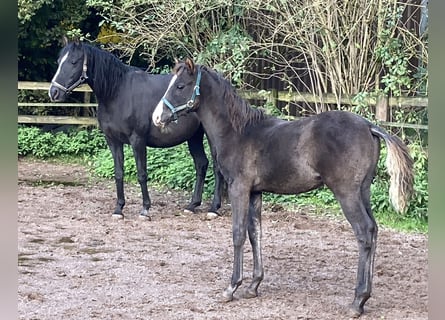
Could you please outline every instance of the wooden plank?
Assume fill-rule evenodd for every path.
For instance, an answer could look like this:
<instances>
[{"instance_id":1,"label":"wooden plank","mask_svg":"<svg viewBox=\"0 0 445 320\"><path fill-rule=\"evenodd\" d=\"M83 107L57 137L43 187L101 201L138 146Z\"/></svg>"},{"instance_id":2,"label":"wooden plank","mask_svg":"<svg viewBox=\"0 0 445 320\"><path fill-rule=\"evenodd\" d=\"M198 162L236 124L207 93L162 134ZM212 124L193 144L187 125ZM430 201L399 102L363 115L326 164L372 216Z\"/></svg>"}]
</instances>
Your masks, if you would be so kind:
<instances>
[{"instance_id":1,"label":"wooden plank","mask_svg":"<svg viewBox=\"0 0 445 320\"><path fill-rule=\"evenodd\" d=\"M96 103L63 103L53 102L55 103L49 102L18 102L18 106L21 107L96 107L99 105Z\"/></svg>"},{"instance_id":2,"label":"wooden plank","mask_svg":"<svg viewBox=\"0 0 445 320\"><path fill-rule=\"evenodd\" d=\"M428 130L428 125L417 124L401 123L389 122L383 121L379 121L378 124L382 126L394 127L405 128L409 128L421 130Z\"/></svg>"},{"instance_id":3,"label":"wooden plank","mask_svg":"<svg viewBox=\"0 0 445 320\"><path fill-rule=\"evenodd\" d=\"M18 89L21 90L45 90L45 91L49 90L50 84L50 82L42 82L22 81L18 81ZM83 84L81 85L72 91L88 92L92 92L92 90L87 84Z\"/></svg>"},{"instance_id":4,"label":"wooden plank","mask_svg":"<svg viewBox=\"0 0 445 320\"><path fill-rule=\"evenodd\" d=\"M278 94L278 100L286 102L291 102L296 103L300 102L309 103L318 103L335 104L339 103L337 97L333 94L324 94L320 96L309 92L287 92L280 91ZM341 103L346 104L352 104L352 100L346 96L341 99Z\"/></svg>"},{"instance_id":5,"label":"wooden plank","mask_svg":"<svg viewBox=\"0 0 445 320\"><path fill-rule=\"evenodd\" d=\"M400 106L402 107L407 106L412 107L410 106L427 107L428 105L428 97L393 97L389 98L389 105L392 106Z\"/></svg>"},{"instance_id":6,"label":"wooden plank","mask_svg":"<svg viewBox=\"0 0 445 320\"><path fill-rule=\"evenodd\" d=\"M278 101L291 102L324 103L337 104L338 100L336 96L331 93L320 95L314 95L313 93L305 92L296 92L278 91ZM389 100L389 106L411 106L428 107L428 97L391 97ZM240 96L246 99L250 99L267 100L274 96L273 92L263 90L259 91L251 90L239 90L238 92ZM18 81L18 90L48 90L50 86L49 82ZM352 99L354 97L345 95L340 100L341 104L355 105ZM82 84L73 91L88 92L92 92L92 89L86 84ZM377 103L376 99L370 97L366 104L373 105Z\"/></svg>"},{"instance_id":7,"label":"wooden plank","mask_svg":"<svg viewBox=\"0 0 445 320\"><path fill-rule=\"evenodd\" d=\"M263 90L260 91L256 90L237 90L237 94L244 99L249 100L266 100L271 99L272 93L271 91L267 91Z\"/></svg>"},{"instance_id":8,"label":"wooden plank","mask_svg":"<svg viewBox=\"0 0 445 320\"><path fill-rule=\"evenodd\" d=\"M338 99L334 94L330 93L319 96L308 92L294 92L278 91L277 100L285 102L291 102L296 103L300 102L313 103L317 103L338 104ZM428 97L390 97L388 103L389 106L398 106L402 107L407 106L411 106L428 107ZM240 96L246 99L250 99L267 100L273 97L272 91L248 91L239 91ZM357 102L353 101L353 96L348 96L346 95L340 98L340 104L351 105L357 105ZM369 105L377 105L377 100L373 97L368 97L366 103Z\"/></svg>"},{"instance_id":9,"label":"wooden plank","mask_svg":"<svg viewBox=\"0 0 445 320\"><path fill-rule=\"evenodd\" d=\"M37 124L47 123L48 124L65 124L88 125L93 125L97 126L98 124L96 118L88 117L80 117L58 116L44 116L22 115L18 115L18 123Z\"/></svg>"}]
</instances>

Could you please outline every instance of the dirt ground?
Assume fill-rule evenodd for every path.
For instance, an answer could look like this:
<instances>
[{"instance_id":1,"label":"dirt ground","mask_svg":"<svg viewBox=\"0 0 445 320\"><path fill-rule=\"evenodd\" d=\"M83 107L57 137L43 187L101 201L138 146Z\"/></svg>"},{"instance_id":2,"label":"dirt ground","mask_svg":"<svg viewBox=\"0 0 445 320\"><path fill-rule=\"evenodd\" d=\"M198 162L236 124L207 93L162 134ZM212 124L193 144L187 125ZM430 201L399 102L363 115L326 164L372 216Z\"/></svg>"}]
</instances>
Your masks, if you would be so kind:
<instances>
[{"instance_id":1,"label":"dirt ground","mask_svg":"<svg viewBox=\"0 0 445 320\"><path fill-rule=\"evenodd\" d=\"M18 303L19 319L267 319L346 319L345 309L352 300L354 291L357 259L357 245L351 229L345 219L314 216L310 207L291 212L266 206L263 211L263 253L265 276L259 290L259 297L254 299L240 299L236 294L233 302L223 303L218 300L231 277L232 253L230 206L226 203L223 208L223 216L211 221L205 219L206 202L199 214L185 214L181 211L189 199L189 194L151 189L153 220L149 221L138 218L141 201L138 186L126 185L127 204L124 209L125 220L111 219L115 201L114 182L94 180L85 168L79 165L65 165L19 159L18 168ZM373 294L366 305L362 319L427 319L427 235L406 234L380 228L375 265ZM252 273L250 243L245 245L244 277L247 284Z\"/></svg>"}]
</instances>

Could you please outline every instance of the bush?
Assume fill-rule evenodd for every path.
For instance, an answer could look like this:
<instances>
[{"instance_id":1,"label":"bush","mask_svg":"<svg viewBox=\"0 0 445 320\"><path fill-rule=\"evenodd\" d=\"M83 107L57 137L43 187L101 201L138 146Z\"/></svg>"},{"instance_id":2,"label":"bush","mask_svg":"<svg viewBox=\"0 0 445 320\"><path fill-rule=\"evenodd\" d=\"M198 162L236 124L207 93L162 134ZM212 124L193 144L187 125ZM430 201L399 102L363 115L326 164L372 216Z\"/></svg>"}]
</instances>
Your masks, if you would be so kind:
<instances>
[{"instance_id":1,"label":"bush","mask_svg":"<svg viewBox=\"0 0 445 320\"><path fill-rule=\"evenodd\" d=\"M195 171L193 161L187 146L184 142L183 144L170 148L147 148L147 171L148 181L160 185L167 186L168 188L182 190L192 190L195 182ZM98 153L93 159L93 172L99 176L110 179L114 177L114 165L112 156L110 151L107 149ZM132 150L130 146L124 145L124 181L137 182L137 170ZM210 153L207 143L205 144L207 154L209 158L209 167L204 188L204 197L213 194L214 181Z\"/></svg>"},{"instance_id":2,"label":"bush","mask_svg":"<svg viewBox=\"0 0 445 320\"><path fill-rule=\"evenodd\" d=\"M41 159L45 159L65 155L75 156L86 155L93 155L99 151L107 148L106 142L102 133L99 129L83 130L74 130L67 132L59 132L55 133L42 131L39 127L18 126L18 155L25 156L34 156Z\"/></svg>"}]
</instances>

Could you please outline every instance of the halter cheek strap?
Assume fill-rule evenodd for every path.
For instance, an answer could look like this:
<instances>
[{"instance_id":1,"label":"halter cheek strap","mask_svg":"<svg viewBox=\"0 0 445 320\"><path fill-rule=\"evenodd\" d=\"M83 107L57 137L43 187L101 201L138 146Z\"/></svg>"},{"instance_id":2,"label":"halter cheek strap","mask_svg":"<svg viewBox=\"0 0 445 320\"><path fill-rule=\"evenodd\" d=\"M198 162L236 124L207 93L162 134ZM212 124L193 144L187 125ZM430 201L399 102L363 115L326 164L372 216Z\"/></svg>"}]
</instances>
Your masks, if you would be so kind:
<instances>
[{"instance_id":1,"label":"halter cheek strap","mask_svg":"<svg viewBox=\"0 0 445 320\"><path fill-rule=\"evenodd\" d=\"M63 90L66 94L70 94L70 93L87 79L88 79L87 72L87 56L85 52L84 53L84 58L83 62L82 73L79 79L70 86L67 88L55 81L51 81L51 84L56 87Z\"/></svg>"},{"instance_id":2,"label":"halter cheek strap","mask_svg":"<svg viewBox=\"0 0 445 320\"><path fill-rule=\"evenodd\" d=\"M175 122L178 118L177 112L184 110L190 110L193 108L196 98L196 97L200 95L200 88L201 74L201 70L202 69L198 68L198 71L196 83L191 97L189 101L186 103L175 107L164 97L163 96L162 100L166 106L170 109L172 113L173 119Z\"/></svg>"}]
</instances>

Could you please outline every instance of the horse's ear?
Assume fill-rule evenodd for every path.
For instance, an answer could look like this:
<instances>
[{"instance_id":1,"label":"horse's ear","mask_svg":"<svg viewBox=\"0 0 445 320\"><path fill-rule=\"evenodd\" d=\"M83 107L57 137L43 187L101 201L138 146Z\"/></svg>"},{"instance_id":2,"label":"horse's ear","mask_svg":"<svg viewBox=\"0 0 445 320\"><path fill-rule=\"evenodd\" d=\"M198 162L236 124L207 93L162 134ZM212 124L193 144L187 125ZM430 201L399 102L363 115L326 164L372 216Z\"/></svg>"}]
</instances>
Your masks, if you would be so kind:
<instances>
[{"instance_id":1,"label":"horse's ear","mask_svg":"<svg viewBox=\"0 0 445 320\"><path fill-rule=\"evenodd\" d=\"M62 38L62 45L65 46L68 44L68 38L64 35Z\"/></svg>"},{"instance_id":2,"label":"horse's ear","mask_svg":"<svg viewBox=\"0 0 445 320\"><path fill-rule=\"evenodd\" d=\"M193 74L195 70L195 65L193 61L189 58L187 58L185 62L186 65L190 72Z\"/></svg>"},{"instance_id":3,"label":"horse's ear","mask_svg":"<svg viewBox=\"0 0 445 320\"><path fill-rule=\"evenodd\" d=\"M174 59L175 64L178 64L179 62L179 60L176 56Z\"/></svg>"}]
</instances>

